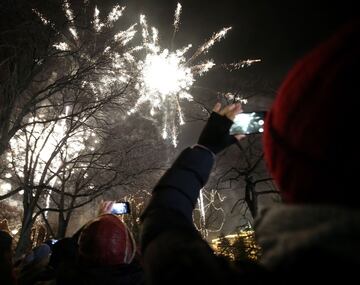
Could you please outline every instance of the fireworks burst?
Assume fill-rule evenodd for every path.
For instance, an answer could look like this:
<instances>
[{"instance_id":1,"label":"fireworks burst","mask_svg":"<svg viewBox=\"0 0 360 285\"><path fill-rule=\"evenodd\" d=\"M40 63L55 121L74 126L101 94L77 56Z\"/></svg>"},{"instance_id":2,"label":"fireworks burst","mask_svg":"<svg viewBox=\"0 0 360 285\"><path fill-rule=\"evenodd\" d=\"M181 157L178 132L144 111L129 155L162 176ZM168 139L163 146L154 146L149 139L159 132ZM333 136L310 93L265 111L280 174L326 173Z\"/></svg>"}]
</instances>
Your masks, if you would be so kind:
<instances>
[{"instance_id":1,"label":"fireworks burst","mask_svg":"<svg viewBox=\"0 0 360 285\"><path fill-rule=\"evenodd\" d=\"M177 146L177 138L179 131L179 125L185 124L181 104L182 100L192 101L193 97L189 92L197 77L202 75L211 69L215 64L211 59L198 64L192 64L199 56L207 52L216 42L221 40L232 27L225 28L215 34L195 51L189 58L186 55L192 46L191 44L179 49L171 50L161 47L158 42L158 30L153 27L150 32L147 23L145 15L140 15L140 22L142 32L143 46L146 53L145 59L137 61L137 67L139 71L139 80L136 88L139 92L140 96L135 105L128 113L130 114L138 111L138 107L145 103L150 105L150 114L153 116L159 112L162 116L162 135L163 139L171 139L174 146ZM172 44L179 27L182 6L179 2L175 11L174 22L174 30L172 40Z\"/></svg>"},{"instance_id":2,"label":"fireworks burst","mask_svg":"<svg viewBox=\"0 0 360 285\"><path fill-rule=\"evenodd\" d=\"M134 24L126 30L115 33L113 40L104 46L103 55L107 55L112 61L111 71L101 77L96 84L84 82L84 85L89 85L98 97L114 83L128 84L133 79L135 89L138 93L136 101L128 111L128 115L135 113L139 114L139 108L145 106L149 111L150 115L160 120L160 131L163 139L169 139L176 147L179 130L179 126L185 123L184 117L181 106L182 101L192 101L193 97L190 92L198 77L203 75L215 66L214 60L210 59L199 62L199 57L207 53L214 44L222 40L231 29L231 27L226 27L215 33L191 54L192 44L177 49L173 48L175 38L180 25L182 6L178 2L174 15L172 40L170 49L161 47L158 39L159 31L154 27L149 28L145 15L140 15L140 25ZM71 41L62 41L52 45L59 51L70 51L78 49L81 44L81 40L75 26L73 12L68 1L64 0L63 9L69 23L68 29L72 37ZM92 27L95 33L101 33L106 29L113 28L115 23L123 14L125 7L115 6L103 22L100 19L100 11L96 6L93 14ZM231 70L236 70L260 61L260 59L243 61L226 65L222 64L218 66ZM135 46L129 45L135 37L138 26L141 30L142 44ZM44 24L54 27L50 21L38 11L34 11ZM119 46L123 47L122 53L116 50ZM82 58L88 58L86 54Z\"/></svg>"},{"instance_id":3,"label":"fireworks burst","mask_svg":"<svg viewBox=\"0 0 360 285\"><path fill-rule=\"evenodd\" d=\"M232 27L226 27L215 33L191 55L187 56L192 46L191 44L179 49L170 49L162 48L158 42L158 30L153 27L150 32L145 15L140 15L140 22L142 30L143 47L146 53L145 60L138 60L137 65L140 76L136 88L139 92L140 96L135 105L127 114L138 112L138 107L146 103L150 106L150 114L153 116L160 112L162 123L161 128L161 132L163 139L170 139L176 148L179 130L179 126L185 123L184 116L181 107L181 101L192 101L193 97L190 93L190 91L199 76L203 75L215 66L214 60L209 59L199 63L194 63L200 56L206 53L217 42L221 41ZM174 21L173 24L174 28L171 45L172 48L174 40L179 28L182 7L179 2L175 11ZM222 66L230 70L238 69L260 61L261 60L248 60Z\"/></svg>"}]
</instances>

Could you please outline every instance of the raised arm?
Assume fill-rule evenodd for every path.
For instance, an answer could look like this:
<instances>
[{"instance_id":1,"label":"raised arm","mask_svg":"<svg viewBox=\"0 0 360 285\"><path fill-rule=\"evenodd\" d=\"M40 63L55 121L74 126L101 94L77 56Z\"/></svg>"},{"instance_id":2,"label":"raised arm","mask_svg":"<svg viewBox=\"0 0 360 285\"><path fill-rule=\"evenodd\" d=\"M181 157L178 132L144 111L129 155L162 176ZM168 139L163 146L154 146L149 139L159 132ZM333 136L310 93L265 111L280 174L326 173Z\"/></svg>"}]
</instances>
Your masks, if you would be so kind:
<instances>
[{"instance_id":1,"label":"raised arm","mask_svg":"<svg viewBox=\"0 0 360 285\"><path fill-rule=\"evenodd\" d=\"M221 110L221 106L217 104L198 140L198 144L184 150L154 188L151 200L142 217L142 249L146 274L150 284L161 284L167 282L173 282L173 271L188 272L194 266L198 267L200 262L204 267L208 262L214 266L219 266L211 250L198 233L193 225L192 214L201 188L206 184L215 159L215 155L236 141L235 137L229 135L229 129L232 124L232 120L237 113L242 112L239 104L230 105ZM200 274L201 270L197 270L195 275ZM236 138L241 139L243 135Z\"/></svg>"}]
</instances>

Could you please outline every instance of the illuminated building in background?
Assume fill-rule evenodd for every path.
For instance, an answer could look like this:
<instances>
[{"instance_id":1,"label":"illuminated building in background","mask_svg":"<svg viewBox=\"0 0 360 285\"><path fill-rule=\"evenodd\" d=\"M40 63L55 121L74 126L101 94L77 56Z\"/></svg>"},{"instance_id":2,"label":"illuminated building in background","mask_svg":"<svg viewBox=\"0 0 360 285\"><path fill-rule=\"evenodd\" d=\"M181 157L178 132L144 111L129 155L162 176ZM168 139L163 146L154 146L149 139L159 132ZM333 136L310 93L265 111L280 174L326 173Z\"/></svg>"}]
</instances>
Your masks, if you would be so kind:
<instances>
[{"instance_id":1,"label":"illuminated building in background","mask_svg":"<svg viewBox=\"0 0 360 285\"><path fill-rule=\"evenodd\" d=\"M261 252L261 248L257 243L255 239L255 234L253 230L243 230L238 233L219 237L212 240L210 245L214 250L218 254L227 257L232 260L251 260L255 261L259 259Z\"/></svg>"}]
</instances>

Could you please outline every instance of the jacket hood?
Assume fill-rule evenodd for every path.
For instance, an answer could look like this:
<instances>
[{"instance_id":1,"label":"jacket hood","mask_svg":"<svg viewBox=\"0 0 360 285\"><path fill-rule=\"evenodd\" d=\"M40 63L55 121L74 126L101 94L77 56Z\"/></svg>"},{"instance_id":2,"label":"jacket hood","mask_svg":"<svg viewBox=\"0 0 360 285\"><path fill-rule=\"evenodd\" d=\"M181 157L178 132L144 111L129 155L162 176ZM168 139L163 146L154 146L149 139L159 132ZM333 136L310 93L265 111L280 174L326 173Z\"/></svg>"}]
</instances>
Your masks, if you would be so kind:
<instances>
[{"instance_id":1,"label":"jacket hood","mask_svg":"<svg viewBox=\"0 0 360 285\"><path fill-rule=\"evenodd\" d=\"M324 252L331 256L338 257L344 260L360 265L360 210L328 206L280 205L272 208L264 209L259 218L255 223L257 239L262 248L263 252L261 263L266 267L270 269L278 266L295 256L299 256L303 253L315 249L320 252Z\"/></svg>"}]
</instances>

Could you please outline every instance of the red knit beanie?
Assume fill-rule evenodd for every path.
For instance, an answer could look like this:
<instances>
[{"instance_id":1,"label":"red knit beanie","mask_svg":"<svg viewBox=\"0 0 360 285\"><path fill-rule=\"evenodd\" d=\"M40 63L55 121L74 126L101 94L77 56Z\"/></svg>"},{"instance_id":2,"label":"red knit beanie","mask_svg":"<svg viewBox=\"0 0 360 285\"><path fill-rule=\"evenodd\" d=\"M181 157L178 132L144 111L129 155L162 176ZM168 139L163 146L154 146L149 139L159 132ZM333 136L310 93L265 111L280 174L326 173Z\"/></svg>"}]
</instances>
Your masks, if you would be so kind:
<instances>
[{"instance_id":1,"label":"red knit beanie","mask_svg":"<svg viewBox=\"0 0 360 285\"><path fill-rule=\"evenodd\" d=\"M357 207L360 205L358 187L354 188L353 183L357 176L356 166L359 162L359 150L357 140L359 125L360 106L356 103L360 97L359 59L360 45L360 26L358 20L347 25L327 41L304 57L290 72L280 88L265 123L264 138L265 159L272 175L279 187L285 203L334 204Z\"/></svg>"},{"instance_id":2,"label":"red knit beanie","mask_svg":"<svg viewBox=\"0 0 360 285\"><path fill-rule=\"evenodd\" d=\"M128 264L133 260L136 250L135 242L131 233L123 222L117 217L111 214L107 214L99 217L87 224L84 228L79 238L79 253L81 262L92 265L105 266L123 264Z\"/></svg>"}]
</instances>

